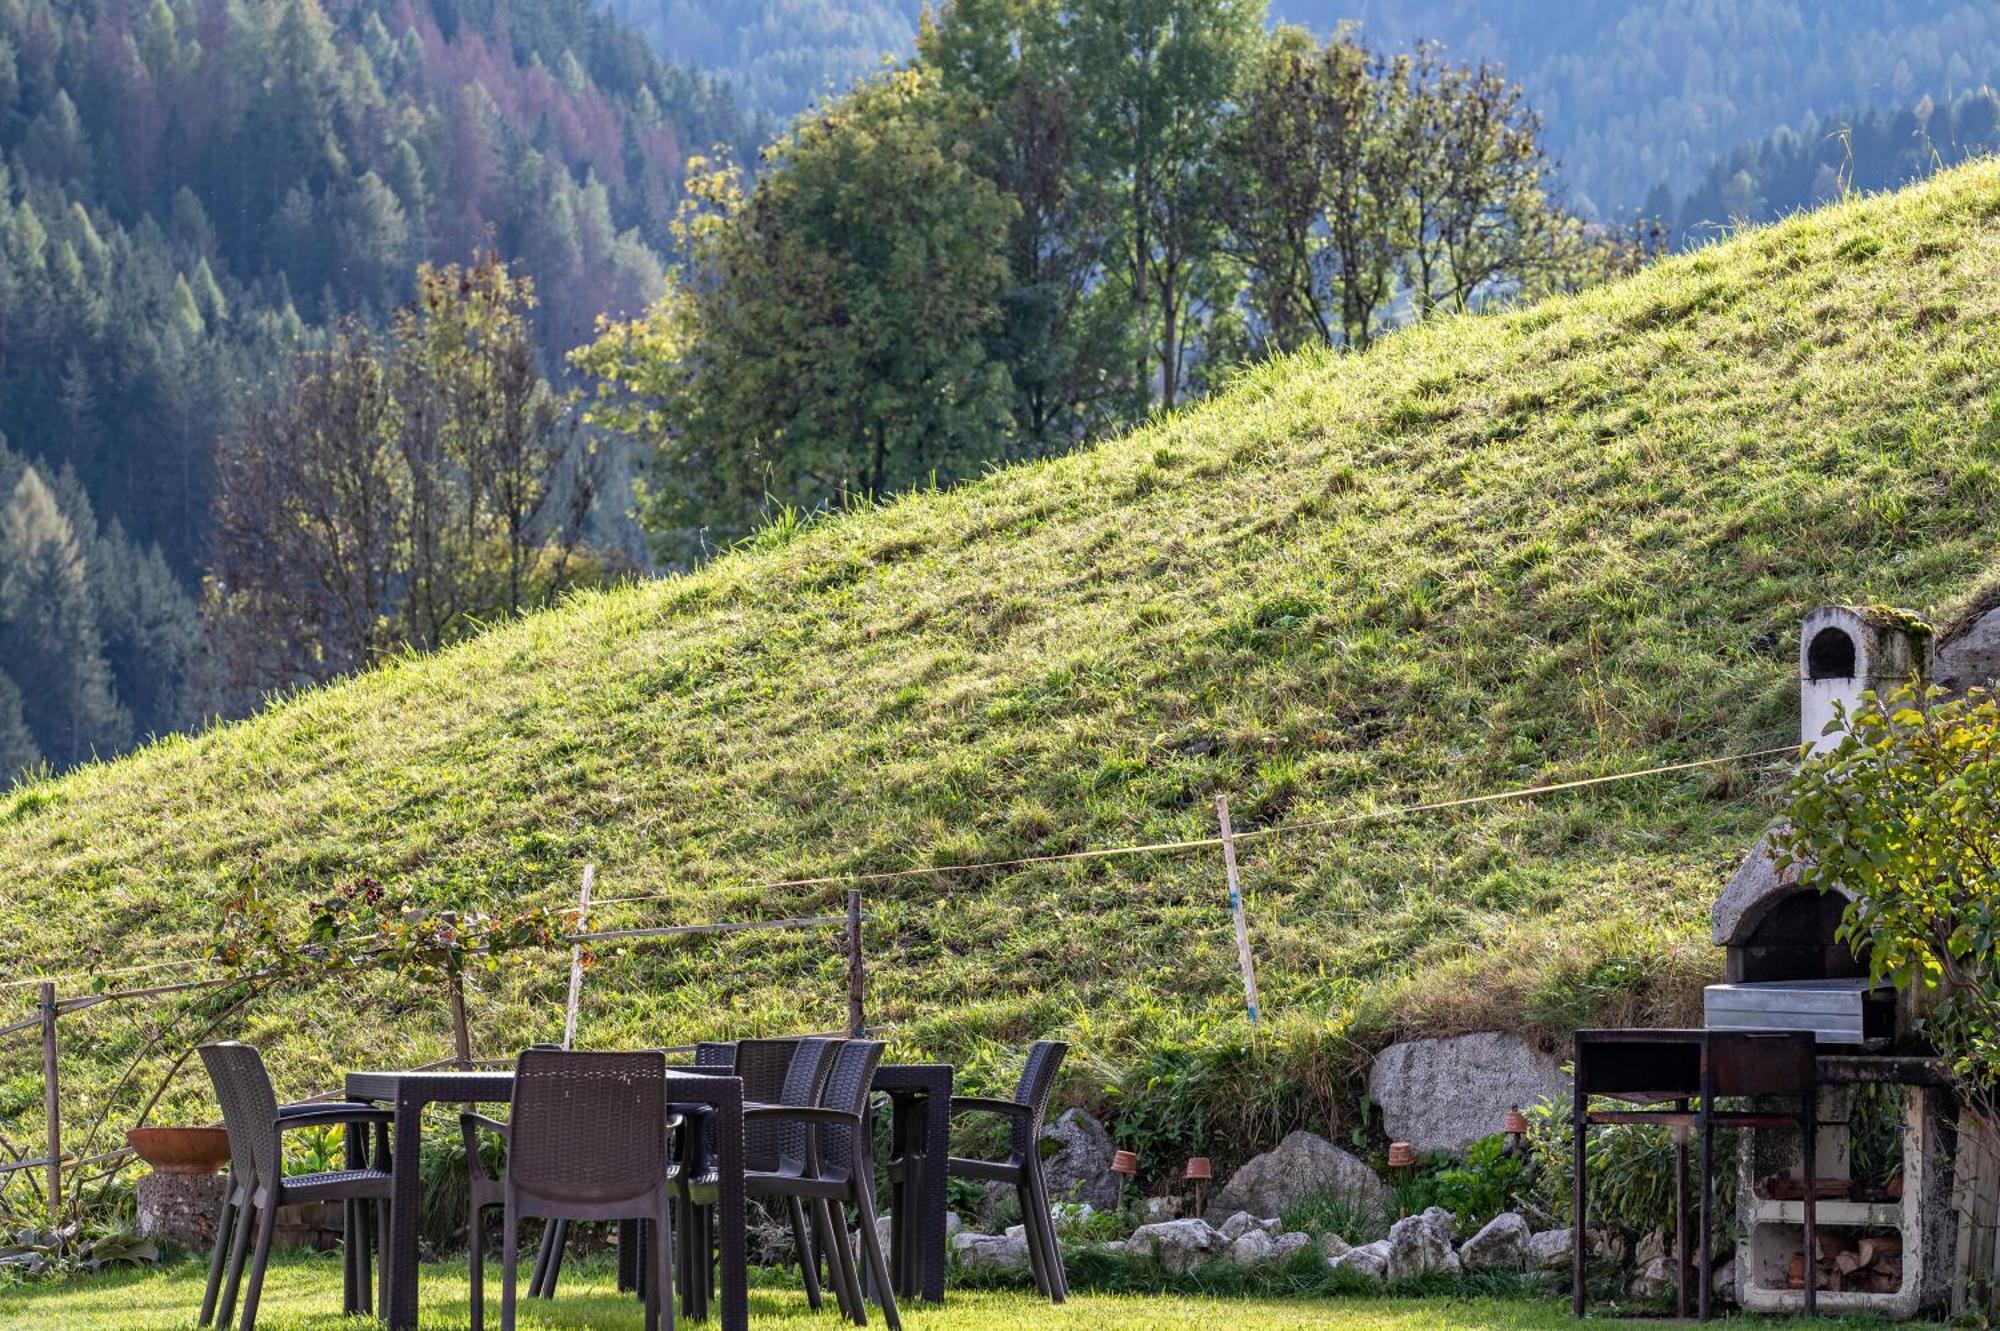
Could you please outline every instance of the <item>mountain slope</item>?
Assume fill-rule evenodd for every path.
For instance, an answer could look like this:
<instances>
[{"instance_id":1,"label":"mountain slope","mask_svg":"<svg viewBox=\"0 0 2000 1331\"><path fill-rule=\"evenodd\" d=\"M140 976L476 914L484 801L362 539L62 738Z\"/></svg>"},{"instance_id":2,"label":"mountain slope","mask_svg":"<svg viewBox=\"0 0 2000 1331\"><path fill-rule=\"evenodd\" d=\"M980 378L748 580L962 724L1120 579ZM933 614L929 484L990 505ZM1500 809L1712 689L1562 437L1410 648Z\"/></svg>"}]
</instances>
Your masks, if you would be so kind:
<instances>
[{"instance_id":1,"label":"mountain slope","mask_svg":"<svg viewBox=\"0 0 2000 1331\"><path fill-rule=\"evenodd\" d=\"M258 870L302 899L359 869L433 889L565 902L586 859L600 864L599 896L669 893L671 901L604 911L604 925L776 917L834 909L841 885L750 890L775 879L1208 836L1220 791L1245 829L1795 742L1794 633L1809 607L1846 597L1937 608L1968 592L1991 559L2000 465L2000 164L1988 161L1671 260L1618 284L1508 314L1427 323L1358 356L1309 355L1263 367L1207 404L1085 453L766 538L695 573L586 598L453 649L302 696L248 720L0 798L0 974L157 962L198 952L222 891ZM1272 837L1244 846L1253 942L1279 1055L1298 1059L1269 1095L1306 1094L1329 1120L1353 1104L1331 1070L1346 1037L1681 1014L1717 961L1705 939L1708 901L1764 818L1780 766L1765 762L1520 803ZM1240 1041L1239 990L1217 855L1202 851L868 884L872 1019L898 1023L898 1045L985 1060L986 1041L1067 1029L1094 1055L1086 1082L1165 1040ZM824 935L750 934L607 951L587 983L583 1039L664 1041L838 1021L843 967ZM294 1090L358 1061L436 1057L447 1047L436 999L366 976L337 999L260 1008L241 1030L273 1044ZM472 1018L481 1049L509 1049L560 1024L561 958L477 983ZM99 1034L69 1084L101 1086L138 1035L129 1008L81 1017ZM24 1054L5 1065L0 1113L32 1113L36 1078Z\"/></svg>"}]
</instances>

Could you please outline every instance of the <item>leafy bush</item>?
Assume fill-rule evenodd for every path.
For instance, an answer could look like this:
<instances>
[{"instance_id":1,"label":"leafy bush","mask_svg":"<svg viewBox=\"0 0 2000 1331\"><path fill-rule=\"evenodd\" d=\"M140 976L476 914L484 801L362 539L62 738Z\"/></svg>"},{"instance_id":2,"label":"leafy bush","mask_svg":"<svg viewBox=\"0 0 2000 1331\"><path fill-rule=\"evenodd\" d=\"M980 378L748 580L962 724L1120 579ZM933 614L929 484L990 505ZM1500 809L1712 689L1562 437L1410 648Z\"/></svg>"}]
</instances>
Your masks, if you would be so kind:
<instances>
[{"instance_id":1,"label":"leafy bush","mask_svg":"<svg viewBox=\"0 0 2000 1331\"><path fill-rule=\"evenodd\" d=\"M1991 1121L2000 1077L2000 861L2000 700L1983 688L1952 699L1935 687L1903 686L1883 700L1867 692L1854 710L1838 709L1825 734L1840 736L1835 746L1804 765L1791 784L1786 823L1776 835L1774 860L1805 886L1849 894L1839 936L1868 961L1872 975L1929 996L1918 1026L1951 1066L1962 1093Z\"/></svg>"},{"instance_id":2,"label":"leafy bush","mask_svg":"<svg viewBox=\"0 0 2000 1331\"><path fill-rule=\"evenodd\" d=\"M1586 1200L1590 1226L1609 1230L1629 1245L1656 1229L1673 1230L1676 1175L1672 1134L1657 1128L1633 1125L1594 1126L1587 1145L1588 1185ZM1573 1136L1567 1107L1544 1102L1526 1111L1529 1127L1527 1141L1533 1160L1528 1200L1540 1210L1544 1219L1567 1224L1573 1205ZM1717 1216L1734 1215L1735 1171L1721 1168L1716 1173ZM1736 1147L1734 1132L1717 1132L1715 1152L1718 1160L1734 1159Z\"/></svg>"},{"instance_id":3,"label":"leafy bush","mask_svg":"<svg viewBox=\"0 0 2000 1331\"><path fill-rule=\"evenodd\" d=\"M1469 1234L1515 1204L1529 1168L1525 1152L1508 1153L1505 1136L1496 1134L1470 1144L1463 1159L1436 1173L1432 1180L1434 1203L1455 1213L1460 1233Z\"/></svg>"}]
</instances>

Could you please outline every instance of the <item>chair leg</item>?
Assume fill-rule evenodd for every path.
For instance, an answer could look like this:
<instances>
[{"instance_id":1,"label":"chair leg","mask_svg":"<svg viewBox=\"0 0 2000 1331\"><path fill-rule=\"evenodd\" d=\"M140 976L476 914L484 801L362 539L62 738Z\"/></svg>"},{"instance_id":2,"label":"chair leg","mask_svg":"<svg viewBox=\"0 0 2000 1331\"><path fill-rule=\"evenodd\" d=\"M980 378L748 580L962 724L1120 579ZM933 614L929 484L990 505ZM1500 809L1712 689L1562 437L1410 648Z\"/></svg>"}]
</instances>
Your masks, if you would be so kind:
<instances>
[{"instance_id":1,"label":"chair leg","mask_svg":"<svg viewBox=\"0 0 2000 1331\"><path fill-rule=\"evenodd\" d=\"M468 1234L470 1331L484 1331L484 1241L481 1208L475 1199L471 1207Z\"/></svg>"},{"instance_id":2,"label":"chair leg","mask_svg":"<svg viewBox=\"0 0 2000 1331\"><path fill-rule=\"evenodd\" d=\"M821 1210L823 1233L822 1250L825 1254L828 1278L834 1282L839 1293L842 1312L856 1325L866 1325L865 1305L850 1247L846 1239L844 1206L822 1199L817 1203Z\"/></svg>"},{"instance_id":3,"label":"chair leg","mask_svg":"<svg viewBox=\"0 0 2000 1331\"><path fill-rule=\"evenodd\" d=\"M662 1301L662 1277L668 1266L660 1260L658 1251L662 1238L659 1225L649 1226L651 1231L647 1237L647 1249L641 1258L647 1270L644 1288L642 1323L644 1331L659 1331ZM671 1304L670 1289L665 1302Z\"/></svg>"},{"instance_id":4,"label":"chair leg","mask_svg":"<svg viewBox=\"0 0 2000 1331\"><path fill-rule=\"evenodd\" d=\"M549 1258L553 1238L560 1220L545 1220L541 1238L534 1251L526 1297L535 1298L541 1295L545 1273Z\"/></svg>"},{"instance_id":5,"label":"chair leg","mask_svg":"<svg viewBox=\"0 0 2000 1331\"><path fill-rule=\"evenodd\" d=\"M214 1323L218 1327L230 1326L243 1275L249 1238L256 1214L253 1197L247 1192L236 1217L231 1242L231 1254Z\"/></svg>"},{"instance_id":6,"label":"chair leg","mask_svg":"<svg viewBox=\"0 0 2000 1331\"><path fill-rule=\"evenodd\" d=\"M223 1202L216 1220L214 1244L198 1326L207 1328L213 1320L231 1237L232 1219L235 1212L234 1179L225 1188Z\"/></svg>"},{"instance_id":7,"label":"chair leg","mask_svg":"<svg viewBox=\"0 0 2000 1331\"><path fill-rule=\"evenodd\" d=\"M569 1221L560 1219L550 1223L544 1243L540 1297L551 1301L554 1297L569 1238Z\"/></svg>"},{"instance_id":8,"label":"chair leg","mask_svg":"<svg viewBox=\"0 0 2000 1331\"><path fill-rule=\"evenodd\" d=\"M823 1268L824 1283L832 1289L838 1310L844 1319L852 1320L853 1314L846 1287L841 1280L831 1240L833 1225L830 1204L822 1198L801 1202L809 1210L812 1245L802 1254L802 1260L810 1262L817 1273Z\"/></svg>"},{"instance_id":9,"label":"chair leg","mask_svg":"<svg viewBox=\"0 0 2000 1331\"><path fill-rule=\"evenodd\" d=\"M878 1300L883 1310L885 1322L891 1331L902 1331L894 1288L881 1246L876 1213L868 1180L856 1178L855 1195L863 1253L878 1291Z\"/></svg>"},{"instance_id":10,"label":"chair leg","mask_svg":"<svg viewBox=\"0 0 2000 1331\"><path fill-rule=\"evenodd\" d=\"M1054 1293L1047 1266L1046 1249L1042 1241L1036 1215L1032 1187L1024 1168L1016 1184L1017 1193L1033 1282L1038 1293L1044 1298L1053 1300Z\"/></svg>"},{"instance_id":11,"label":"chair leg","mask_svg":"<svg viewBox=\"0 0 2000 1331\"><path fill-rule=\"evenodd\" d=\"M374 1218L373 1255L375 1268L374 1284L379 1300L377 1305L385 1314L389 1308L392 1277L390 1256L390 1230L393 1217L390 1199L382 1198L373 1203ZM368 1269L364 1261L361 1274L365 1294L370 1282Z\"/></svg>"},{"instance_id":12,"label":"chair leg","mask_svg":"<svg viewBox=\"0 0 2000 1331\"><path fill-rule=\"evenodd\" d=\"M513 1205L507 1204L503 1212L501 1260L502 1264L502 1331L515 1331L517 1310L517 1288L519 1257L519 1218Z\"/></svg>"},{"instance_id":13,"label":"chair leg","mask_svg":"<svg viewBox=\"0 0 2000 1331\"><path fill-rule=\"evenodd\" d=\"M1035 1199L1035 1207L1040 1223L1048 1279L1051 1289L1050 1296L1053 1302L1060 1303L1067 1301L1068 1289L1059 1240L1045 1177L1038 1156L1031 1153L1027 1167L1027 1176L1030 1181Z\"/></svg>"},{"instance_id":14,"label":"chair leg","mask_svg":"<svg viewBox=\"0 0 2000 1331\"><path fill-rule=\"evenodd\" d=\"M675 1320L673 1294L675 1283L675 1267L673 1255L674 1230L671 1207L663 1201L654 1225L654 1250L656 1258L656 1287L659 1292L654 1309L654 1331L659 1331L663 1320L666 1331L673 1331Z\"/></svg>"},{"instance_id":15,"label":"chair leg","mask_svg":"<svg viewBox=\"0 0 2000 1331\"><path fill-rule=\"evenodd\" d=\"M350 1200L342 1202L341 1250L342 1254L342 1315L354 1315L358 1310L359 1298L356 1287L356 1238L358 1230L358 1202Z\"/></svg>"},{"instance_id":16,"label":"chair leg","mask_svg":"<svg viewBox=\"0 0 2000 1331\"><path fill-rule=\"evenodd\" d=\"M803 1204L798 1197L787 1197L786 1203L795 1246L809 1307L816 1311L822 1308L823 1302L817 1267L806 1224Z\"/></svg>"},{"instance_id":17,"label":"chair leg","mask_svg":"<svg viewBox=\"0 0 2000 1331\"><path fill-rule=\"evenodd\" d=\"M279 1206L276 1195L260 1213L256 1244L244 1297L240 1323L241 1331L254 1331L261 1290L268 1264Z\"/></svg>"}]
</instances>

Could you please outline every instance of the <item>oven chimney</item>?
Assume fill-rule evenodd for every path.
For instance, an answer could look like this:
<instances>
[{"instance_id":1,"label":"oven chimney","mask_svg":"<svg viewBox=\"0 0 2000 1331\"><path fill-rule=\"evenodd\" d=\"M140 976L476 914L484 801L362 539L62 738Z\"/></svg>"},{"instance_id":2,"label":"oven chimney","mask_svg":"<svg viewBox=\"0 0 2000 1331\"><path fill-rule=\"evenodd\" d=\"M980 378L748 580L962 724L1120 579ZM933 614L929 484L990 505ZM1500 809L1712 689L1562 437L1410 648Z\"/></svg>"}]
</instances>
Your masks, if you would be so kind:
<instances>
[{"instance_id":1,"label":"oven chimney","mask_svg":"<svg viewBox=\"0 0 2000 1331\"><path fill-rule=\"evenodd\" d=\"M1883 695L1910 681L1930 677L1932 632L1927 622L1912 612L1884 607L1827 606L1811 612L1804 621L1800 637L1801 741L1814 754L1832 747L1837 737L1823 733L1834 718L1837 704L1851 712L1865 691Z\"/></svg>"}]
</instances>

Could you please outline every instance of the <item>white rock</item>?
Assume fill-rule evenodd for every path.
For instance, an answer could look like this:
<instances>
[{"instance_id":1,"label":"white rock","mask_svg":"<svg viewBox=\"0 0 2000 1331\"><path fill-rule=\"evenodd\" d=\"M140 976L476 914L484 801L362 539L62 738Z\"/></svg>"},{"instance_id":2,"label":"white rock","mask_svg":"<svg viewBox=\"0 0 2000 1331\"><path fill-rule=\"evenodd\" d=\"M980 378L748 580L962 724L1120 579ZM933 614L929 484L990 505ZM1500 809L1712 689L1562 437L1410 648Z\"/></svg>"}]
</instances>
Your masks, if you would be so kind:
<instances>
[{"instance_id":1,"label":"white rock","mask_svg":"<svg viewBox=\"0 0 2000 1331\"><path fill-rule=\"evenodd\" d=\"M1392 1140L1408 1141L1420 1155L1437 1150L1460 1151L1473 1142L1501 1131L1501 1117L1510 1106L1526 1109L1544 1099L1567 1102L1571 1086L1554 1059L1514 1032L1486 1032L1447 1039L1424 1039L1392 1045L1377 1056L1369 1076L1369 1097L1382 1109L1384 1128Z\"/></svg>"},{"instance_id":2,"label":"white rock","mask_svg":"<svg viewBox=\"0 0 2000 1331\"><path fill-rule=\"evenodd\" d=\"M1056 1144L1057 1149L1044 1158L1044 1172L1050 1198L1057 1202L1081 1201L1103 1209L1115 1209L1119 1204L1123 1179L1110 1171L1115 1149L1109 1134L1097 1120L1082 1109L1072 1108L1043 1128L1042 1141Z\"/></svg>"},{"instance_id":3,"label":"white rock","mask_svg":"<svg viewBox=\"0 0 2000 1331\"><path fill-rule=\"evenodd\" d=\"M1299 1231L1293 1231L1277 1235L1272 1241L1270 1260L1277 1262L1288 1260L1293 1254L1311 1247L1312 1241L1310 1234Z\"/></svg>"},{"instance_id":4,"label":"white rock","mask_svg":"<svg viewBox=\"0 0 2000 1331\"><path fill-rule=\"evenodd\" d=\"M1533 1235L1528 1242L1528 1260L1531 1267L1550 1270L1565 1270L1570 1266L1574 1232L1571 1227L1541 1231ZM1609 1249L1609 1238L1600 1231L1590 1231L1587 1240L1589 1254L1593 1260L1604 1257Z\"/></svg>"},{"instance_id":5,"label":"white rock","mask_svg":"<svg viewBox=\"0 0 2000 1331\"><path fill-rule=\"evenodd\" d=\"M1228 1244L1221 1234L1205 1221L1197 1219L1183 1219L1148 1224L1135 1231L1128 1243L1128 1249L1137 1255L1152 1255L1170 1272L1180 1273L1219 1254Z\"/></svg>"},{"instance_id":6,"label":"white rock","mask_svg":"<svg viewBox=\"0 0 2000 1331\"><path fill-rule=\"evenodd\" d=\"M1278 1147L1249 1161L1221 1187L1206 1214L1211 1223L1219 1223L1240 1210L1259 1217L1280 1215L1299 1199L1318 1193L1336 1194L1358 1205L1386 1208L1392 1200L1387 1186L1363 1161L1313 1133L1297 1130L1285 1137Z\"/></svg>"},{"instance_id":7,"label":"white rock","mask_svg":"<svg viewBox=\"0 0 2000 1331\"><path fill-rule=\"evenodd\" d=\"M1272 1236L1262 1229L1254 1226L1241 1233L1231 1244L1228 1250L1229 1258L1239 1266L1257 1266L1270 1259L1274 1246Z\"/></svg>"},{"instance_id":8,"label":"white rock","mask_svg":"<svg viewBox=\"0 0 2000 1331\"><path fill-rule=\"evenodd\" d=\"M1247 1212L1239 1211L1233 1214L1218 1227L1219 1233L1232 1242L1252 1229L1263 1229L1267 1233L1274 1232L1278 1222L1261 1220Z\"/></svg>"},{"instance_id":9,"label":"white rock","mask_svg":"<svg viewBox=\"0 0 2000 1331\"><path fill-rule=\"evenodd\" d=\"M970 1270L988 1269L1002 1271L1017 1271L1027 1268L1029 1261L1027 1245L1017 1226L1014 1232L997 1236L962 1232L953 1241L955 1251L961 1265Z\"/></svg>"},{"instance_id":10,"label":"white rock","mask_svg":"<svg viewBox=\"0 0 2000 1331\"><path fill-rule=\"evenodd\" d=\"M1386 1278L1390 1256L1390 1246L1388 1240L1379 1240L1371 1243L1350 1248L1328 1262L1329 1269L1335 1271L1349 1271L1378 1282Z\"/></svg>"},{"instance_id":11,"label":"white rock","mask_svg":"<svg viewBox=\"0 0 2000 1331\"><path fill-rule=\"evenodd\" d=\"M1330 1262L1342 1256L1351 1250L1352 1246L1342 1236L1329 1232L1320 1240L1320 1249L1324 1257Z\"/></svg>"},{"instance_id":12,"label":"white rock","mask_svg":"<svg viewBox=\"0 0 2000 1331\"><path fill-rule=\"evenodd\" d=\"M1168 1197L1150 1197L1143 1200L1142 1213L1146 1223L1158 1223L1176 1219L1178 1214L1178 1205L1176 1199Z\"/></svg>"},{"instance_id":13,"label":"white rock","mask_svg":"<svg viewBox=\"0 0 2000 1331\"><path fill-rule=\"evenodd\" d=\"M954 1211L948 1211L946 1215L945 1230L948 1242L959 1234L964 1228L964 1220Z\"/></svg>"},{"instance_id":14,"label":"white rock","mask_svg":"<svg viewBox=\"0 0 2000 1331\"><path fill-rule=\"evenodd\" d=\"M1627 1291L1633 1299L1650 1300L1676 1288L1673 1264L1666 1256L1654 1256L1641 1263Z\"/></svg>"},{"instance_id":15,"label":"white rock","mask_svg":"<svg viewBox=\"0 0 2000 1331\"><path fill-rule=\"evenodd\" d=\"M1406 1217L1392 1226L1387 1242L1389 1247L1387 1275L1391 1279L1405 1279L1438 1271L1453 1272L1460 1270L1459 1258L1452 1244L1454 1216L1441 1208L1433 1207L1417 1216Z\"/></svg>"},{"instance_id":16,"label":"white rock","mask_svg":"<svg viewBox=\"0 0 2000 1331\"><path fill-rule=\"evenodd\" d=\"M1514 1212L1502 1212L1461 1245L1458 1251L1461 1264L1469 1270L1520 1270L1527 1266L1531 1229L1525 1218Z\"/></svg>"},{"instance_id":17,"label":"white rock","mask_svg":"<svg viewBox=\"0 0 2000 1331\"><path fill-rule=\"evenodd\" d=\"M1544 1231L1531 1235L1528 1244L1528 1258L1531 1265L1541 1269L1559 1269L1570 1265L1573 1242L1573 1229L1567 1227Z\"/></svg>"}]
</instances>

